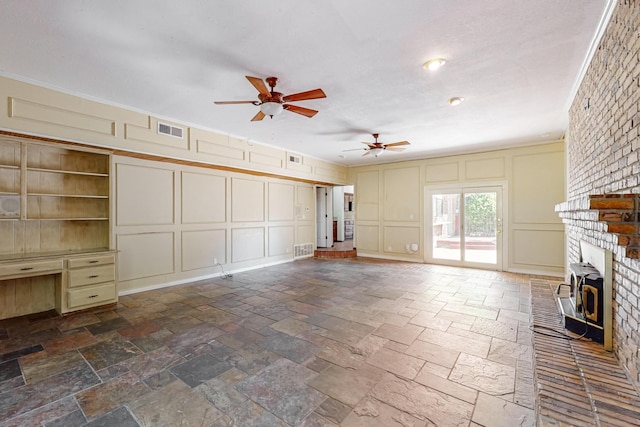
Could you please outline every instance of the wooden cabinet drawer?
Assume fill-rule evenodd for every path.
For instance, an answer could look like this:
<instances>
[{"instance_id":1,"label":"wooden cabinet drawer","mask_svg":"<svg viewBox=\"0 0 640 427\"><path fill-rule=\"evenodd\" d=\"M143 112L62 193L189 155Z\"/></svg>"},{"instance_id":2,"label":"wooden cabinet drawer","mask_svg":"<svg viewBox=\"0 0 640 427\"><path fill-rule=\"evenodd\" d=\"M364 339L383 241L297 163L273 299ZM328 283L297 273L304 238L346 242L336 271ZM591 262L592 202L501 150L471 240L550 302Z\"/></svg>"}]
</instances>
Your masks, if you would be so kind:
<instances>
[{"instance_id":1,"label":"wooden cabinet drawer","mask_svg":"<svg viewBox=\"0 0 640 427\"><path fill-rule=\"evenodd\" d=\"M114 264L109 264L96 267L78 269L74 270L68 270L68 287L70 288L88 285L105 282L113 282L115 278L115 268Z\"/></svg>"},{"instance_id":2,"label":"wooden cabinet drawer","mask_svg":"<svg viewBox=\"0 0 640 427\"><path fill-rule=\"evenodd\" d=\"M67 260L67 268L71 269L78 268L88 267L115 263L115 257L112 253L108 255L102 255L90 257L75 258L71 258Z\"/></svg>"},{"instance_id":3,"label":"wooden cabinet drawer","mask_svg":"<svg viewBox=\"0 0 640 427\"><path fill-rule=\"evenodd\" d=\"M115 283L106 283L101 285L84 287L82 288L69 290L67 296L67 304L69 308L98 305L116 301L116 290Z\"/></svg>"},{"instance_id":4,"label":"wooden cabinet drawer","mask_svg":"<svg viewBox=\"0 0 640 427\"><path fill-rule=\"evenodd\" d=\"M49 272L61 271L62 267L62 259L57 259L59 260L33 261L4 265L0 265L0 278L18 277L22 275L27 276L34 276L40 273L45 274Z\"/></svg>"}]
</instances>

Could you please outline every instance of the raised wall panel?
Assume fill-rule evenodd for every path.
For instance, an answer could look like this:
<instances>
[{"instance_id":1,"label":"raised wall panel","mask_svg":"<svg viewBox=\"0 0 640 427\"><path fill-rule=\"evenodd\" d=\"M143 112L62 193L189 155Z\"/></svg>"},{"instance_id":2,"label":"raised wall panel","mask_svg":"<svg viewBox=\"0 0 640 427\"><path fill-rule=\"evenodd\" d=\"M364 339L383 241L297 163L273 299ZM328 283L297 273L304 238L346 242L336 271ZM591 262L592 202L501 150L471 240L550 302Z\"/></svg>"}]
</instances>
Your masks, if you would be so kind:
<instances>
[{"instance_id":1,"label":"raised wall panel","mask_svg":"<svg viewBox=\"0 0 640 427\"><path fill-rule=\"evenodd\" d=\"M294 226L277 226L268 228L268 239L269 245L268 256L279 256L289 254L291 253L294 242Z\"/></svg>"},{"instance_id":2,"label":"raised wall panel","mask_svg":"<svg viewBox=\"0 0 640 427\"><path fill-rule=\"evenodd\" d=\"M175 257L174 242L174 234L170 232L154 232L156 233L124 234L119 234L116 239L116 248L119 252L118 257L119 264L118 266L119 280L122 281L175 273L174 261Z\"/></svg>"},{"instance_id":3,"label":"raised wall panel","mask_svg":"<svg viewBox=\"0 0 640 427\"><path fill-rule=\"evenodd\" d=\"M116 131L115 121L110 119L85 114L81 112L68 110L51 105L45 105L18 98L9 97L9 117L22 119L37 122L42 122L57 126L63 126L105 135L114 136Z\"/></svg>"},{"instance_id":4,"label":"raised wall panel","mask_svg":"<svg viewBox=\"0 0 640 427\"><path fill-rule=\"evenodd\" d=\"M182 172L181 186L182 202L181 209L182 215L182 223L186 224L201 223L220 223L226 221L226 178L221 176L187 172Z\"/></svg>"},{"instance_id":5,"label":"raised wall panel","mask_svg":"<svg viewBox=\"0 0 640 427\"><path fill-rule=\"evenodd\" d=\"M314 173L319 176L327 179L328 180L332 180L330 179L335 178L335 170L331 168L317 165L316 164L313 168Z\"/></svg>"},{"instance_id":6,"label":"raised wall panel","mask_svg":"<svg viewBox=\"0 0 640 427\"><path fill-rule=\"evenodd\" d=\"M384 187L384 219L387 221L415 221L420 219L420 169L417 167L409 167L411 168L393 169L383 171Z\"/></svg>"},{"instance_id":7,"label":"raised wall panel","mask_svg":"<svg viewBox=\"0 0 640 427\"><path fill-rule=\"evenodd\" d=\"M238 178L232 178L231 183L232 190L231 194L232 216L231 220L234 222L261 222L265 220L264 207L264 199L265 183L261 181Z\"/></svg>"},{"instance_id":8,"label":"raised wall panel","mask_svg":"<svg viewBox=\"0 0 640 427\"><path fill-rule=\"evenodd\" d=\"M116 171L116 224L120 226L133 225L165 225L174 223L174 171L150 167L122 164L116 164Z\"/></svg>"},{"instance_id":9,"label":"raised wall panel","mask_svg":"<svg viewBox=\"0 0 640 427\"><path fill-rule=\"evenodd\" d=\"M294 219L294 186L291 184L269 183L268 186L269 190L268 197L268 221L290 221Z\"/></svg>"},{"instance_id":10,"label":"raised wall panel","mask_svg":"<svg viewBox=\"0 0 640 427\"><path fill-rule=\"evenodd\" d=\"M249 159L250 163L257 164L265 165L273 167L280 168L284 167L283 162L283 155L278 156L270 155L262 153L252 151L249 155Z\"/></svg>"},{"instance_id":11,"label":"raised wall panel","mask_svg":"<svg viewBox=\"0 0 640 427\"><path fill-rule=\"evenodd\" d=\"M554 209L555 205L564 201L564 155L561 151L536 154L513 156L513 180L511 195L512 216L510 220L514 223L560 223L560 219Z\"/></svg>"},{"instance_id":12,"label":"raised wall panel","mask_svg":"<svg viewBox=\"0 0 640 427\"><path fill-rule=\"evenodd\" d=\"M420 244L420 227L402 227L388 226L384 228L384 234L383 251L386 252L407 254L406 245L416 244Z\"/></svg>"},{"instance_id":13,"label":"raised wall panel","mask_svg":"<svg viewBox=\"0 0 640 427\"><path fill-rule=\"evenodd\" d=\"M505 161L504 157L498 157L500 158L465 160L465 176L466 180L473 180L497 178L505 178Z\"/></svg>"},{"instance_id":14,"label":"raised wall panel","mask_svg":"<svg viewBox=\"0 0 640 427\"><path fill-rule=\"evenodd\" d=\"M512 253L510 257L512 264L519 265L526 265L538 268L541 266L563 268L564 266L564 230L544 230L537 229L533 230L512 230L513 238L511 248Z\"/></svg>"},{"instance_id":15,"label":"raised wall panel","mask_svg":"<svg viewBox=\"0 0 640 427\"><path fill-rule=\"evenodd\" d=\"M207 140L197 139L196 142L196 152L217 157L243 161L246 159L246 151L241 148L232 147L227 144L211 142Z\"/></svg>"},{"instance_id":16,"label":"raised wall panel","mask_svg":"<svg viewBox=\"0 0 640 427\"><path fill-rule=\"evenodd\" d=\"M426 169L426 184L454 181L458 181L460 179L459 168L459 162L449 162L451 163L437 164L427 164Z\"/></svg>"},{"instance_id":17,"label":"raised wall panel","mask_svg":"<svg viewBox=\"0 0 640 427\"><path fill-rule=\"evenodd\" d=\"M298 225L296 228L296 239L295 244L307 243L311 243L315 242L316 229L314 225Z\"/></svg>"},{"instance_id":18,"label":"raised wall panel","mask_svg":"<svg viewBox=\"0 0 640 427\"><path fill-rule=\"evenodd\" d=\"M296 215L297 219L304 220L313 220L315 211L315 196L313 187L307 186L298 185L296 188Z\"/></svg>"},{"instance_id":19,"label":"raised wall panel","mask_svg":"<svg viewBox=\"0 0 640 427\"><path fill-rule=\"evenodd\" d=\"M226 264L226 230L196 230L192 231L182 231L182 270L185 271L210 267L214 267L214 258L221 264Z\"/></svg>"},{"instance_id":20,"label":"raised wall panel","mask_svg":"<svg viewBox=\"0 0 640 427\"><path fill-rule=\"evenodd\" d=\"M379 175L378 171L359 172L356 177L356 184L355 193L357 204L355 211L356 213L356 218L363 221L372 220L378 220L379 215L378 211L380 202L379 197Z\"/></svg>"},{"instance_id":21,"label":"raised wall panel","mask_svg":"<svg viewBox=\"0 0 640 427\"><path fill-rule=\"evenodd\" d=\"M261 227L256 227L254 228L239 228L233 229L231 233L232 255L232 261L234 263L262 258L265 256L265 229Z\"/></svg>"},{"instance_id":22,"label":"raised wall panel","mask_svg":"<svg viewBox=\"0 0 640 427\"><path fill-rule=\"evenodd\" d=\"M358 250L375 252L379 251L379 227L376 225L357 225L356 228L355 239L356 237L356 246Z\"/></svg>"}]
</instances>

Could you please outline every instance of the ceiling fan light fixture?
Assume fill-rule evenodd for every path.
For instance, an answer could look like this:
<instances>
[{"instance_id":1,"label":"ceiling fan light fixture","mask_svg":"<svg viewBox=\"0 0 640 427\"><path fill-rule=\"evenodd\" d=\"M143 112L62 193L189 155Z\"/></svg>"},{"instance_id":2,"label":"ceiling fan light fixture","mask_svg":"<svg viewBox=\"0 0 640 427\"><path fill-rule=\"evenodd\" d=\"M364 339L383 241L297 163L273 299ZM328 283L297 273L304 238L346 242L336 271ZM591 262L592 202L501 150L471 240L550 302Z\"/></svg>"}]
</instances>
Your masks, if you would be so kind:
<instances>
[{"instance_id":1,"label":"ceiling fan light fixture","mask_svg":"<svg viewBox=\"0 0 640 427\"><path fill-rule=\"evenodd\" d=\"M283 105L279 103L275 102L265 102L261 104L260 105L260 109L265 115L272 116L280 114L283 110Z\"/></svg>"},{"instance_id":2,"label":"ceiling fan light fixture","mask_svg":"<svg viewBox=\"0 0 640 427\"><path fill-rule=\"evenodd\" d=\"M452 106L457 106L461 104L464 100L464 98L462 97L453 97L448 100L448 104Z\"/></svg>"},{"instance_id":3,"label":"ceiling fan light fixture","mask_svg":"<svg viewBox=\"0 0 640 427\"><path fill-rule=\"evenodd\" d=\"M423 64L423 68L432 71L434 71L445 65L446 61L445 59L441 58L435 58L429 60Z\"/></svg>"},{"instance_id":4,"label":"ceiling fan light fixture","mask_svg":"<svg viewBox=\"0 0 640 427\"><path fill-rule=\"evenodd\" d=\"M377 157L383 153L384 149L385 148L377 147L376 148L372 148L368 151L374 156Z\"/></svg>"}]
</instances>

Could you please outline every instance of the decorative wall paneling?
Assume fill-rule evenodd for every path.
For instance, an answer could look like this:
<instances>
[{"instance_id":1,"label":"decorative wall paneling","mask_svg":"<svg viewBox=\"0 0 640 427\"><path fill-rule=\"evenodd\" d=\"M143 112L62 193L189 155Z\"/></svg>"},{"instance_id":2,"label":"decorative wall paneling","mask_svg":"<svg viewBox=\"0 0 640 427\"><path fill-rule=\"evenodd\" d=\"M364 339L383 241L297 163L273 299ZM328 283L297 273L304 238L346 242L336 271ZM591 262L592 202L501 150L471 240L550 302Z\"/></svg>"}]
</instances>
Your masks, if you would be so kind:
<instances>
[{"instance_id":1,"label":"decorative wall paneling","mask_svg":"<svg viewBox=\"0 0 640 427\"><path fill-rule=\"evenodd\" d=\"M210 277L221 272L221 264L227 272L293 260L293 244L315 242L314 187L310 184L183 165L178 163L158 162L123 156L114 156L117 216L114 229L116 245L122 260L120 271L120 287L125 293ZM148 195L137 196L144 188L148 189Z\"/></svg>"},{"instance_id":2,"label":"decorative wall paneling","mask_svg":"<svg viewBox=\"0 0 640 427\"><path fill-rule=\"evenodd\" d=\"M356 224L355 243L360 256L401 259L419 262L424 262L424 239L425 225L430 222L430 213L424 212L423 189L427 186L451 185L472 186L492 185L498 180L506 183L506 214L504 247L506 258L503 268L509 271L562 275L564 268L563 242L564 226L554 212L554 205L564 199L564 147L562 142L544 144L489 152L353 168L349 169L349 180L355 183L356 208L355 213ZM419 249L416 253L406 252L406 244L418 243Z\"/></svg>"},{"instance_id":3,"label":"decorative wall paneling","mask_svg":"<svg viewBox=\"0 0 640 427\"><path fill-rule=\"evenodd\" d=\"M35 135L40 135L138 154L207 164L239 171L326 184L346 184L346 167L341 166L210 131L191 127L145 114L81 98L5 77L0 77L0 97L6 101L0 104L0 128ZM158 122L183 129L181 138L158 133ZM297 161L289 161L293 157Z\"/></svg>"}]
</instances>

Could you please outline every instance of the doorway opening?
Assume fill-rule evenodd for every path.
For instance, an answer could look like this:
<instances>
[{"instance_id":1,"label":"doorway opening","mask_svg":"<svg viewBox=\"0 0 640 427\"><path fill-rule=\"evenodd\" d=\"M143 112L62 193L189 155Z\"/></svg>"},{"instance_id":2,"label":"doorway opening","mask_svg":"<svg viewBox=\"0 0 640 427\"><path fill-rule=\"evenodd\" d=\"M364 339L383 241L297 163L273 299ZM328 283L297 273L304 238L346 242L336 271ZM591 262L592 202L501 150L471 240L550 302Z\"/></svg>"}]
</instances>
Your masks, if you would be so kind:
<instances>
[{"instance_id":1,"label":"doorway opening","mask_svg":"<svg viewBox=\"0 0 640 427\"><path fill-rule=\"evenodd\" d=\"M317 248L328 249L339 251L345 251L354 249L355 227L355 209L354 188L353 184L348 186L322 187L316 188L316 202L317 210L316 214L317 230Z\"/></svg>"}]
</instances>

